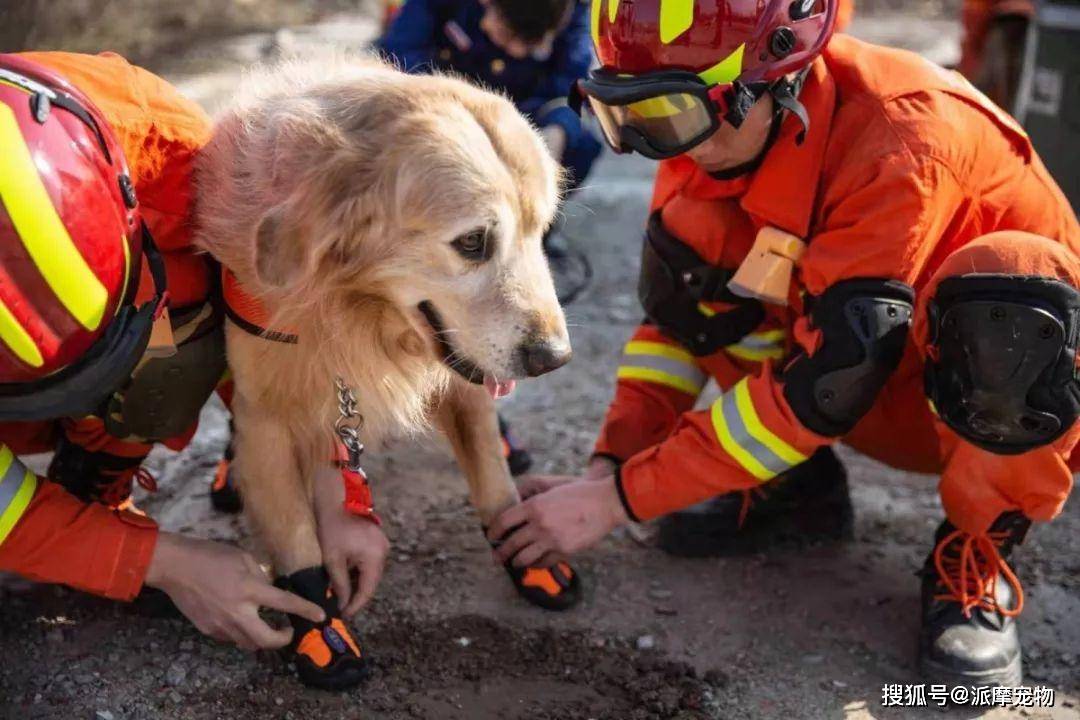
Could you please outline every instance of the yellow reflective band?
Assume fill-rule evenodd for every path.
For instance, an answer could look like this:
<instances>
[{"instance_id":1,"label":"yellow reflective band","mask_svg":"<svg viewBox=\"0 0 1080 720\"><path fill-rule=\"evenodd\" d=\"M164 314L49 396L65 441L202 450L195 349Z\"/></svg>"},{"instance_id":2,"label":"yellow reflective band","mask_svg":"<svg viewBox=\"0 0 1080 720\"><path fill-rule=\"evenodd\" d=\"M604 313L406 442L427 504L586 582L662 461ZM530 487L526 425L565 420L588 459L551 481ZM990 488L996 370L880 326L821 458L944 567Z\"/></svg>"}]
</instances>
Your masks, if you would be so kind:
<instances>
[{"instance_id":1,"label":"yellow reflective band","mask_svg":"<svg viewBox=\"0 0 1080 720\"><path fill-rule=\"evenodd\" d=\"M641 341L631 341L624 347L624 353L628 355L653 355L683 362L692 365L696 368L696 363L692 355L687 351L678 347L657 342Z\"/></svg>"},{"instance_id":2,"label":"yellow reflective band","mask_svg":"<svg viewBox=\"0 0 1080 720\"><path fill-rule=\"evenodd\" d=\"M783 358L785 353L784 348L750 348L737 345L733 345L723 348L727 353L737 358L753 362L761 362L767 359L774 359L778 360Z\"/></svg>"},{"instance_id":3,"label":"yellow reflective band","mask_svg":"<svg viewBox=\"0 0 1080 720\"><path fill-rule=\"evenodd\" d=\"M734 82L742 72L743 60L746 47L744 43L720 63L698 74L703 81L710 86Z\"/></svg>"},{"instance_id":4,"label":"yellow reflective band","mask_svg":"<svg viewBox=\"0 0 1080 720\"><path fill-rule=\"evenodd\" d=\"M37 489L37 478L35 474L24 468L15 458L11 450L5 446L0 446L0 478L7 478L7 482L14 482L14 478L8 478L12 470L23 470L23 475L19 487L4 507L0 507L0 545L4 542L14 527L25 512Z\"/></svg>"},{"instance_id":5,"label":"yellow reflective band","mask_svg":"<svg viewBox=\"0 0 1080 720\"><path fill-rule=\"evenodd\" d=\"M34 263L56 296L72 316L87 330L96 330L101 323L108 301L108 293L73 243L50 198L20 131L13 112L7 105L0 105L0 198L18 235Z\"/></svg>"},{"instance_id":6,"label":"yellow reflective band","mask_svg":"<svg viewBox=\"0 0 1080 720\"><path fill-rule=\"evenodd\" d=\"M620 0L608 0L608 19L610 23L614 23L617 17L619 9Z\"/></svg>"},{"instance_id":7,"label":"yellow reflective band","mask_svg":"<svg viewBox=\"0 0 1080 720\"><path fill-rule=\"evenodd\" d=\"M674 374L651 368L626 366L618 368L617 379L639 380L667 386L688 394L696 396L700 393L701 388L691 380Z\"/></svg>"},{"instance_id":8,"label":"yellow reflective band","mask_svg":"<svg viewBox=\"0 0 1080 720\"><path fill-rule=\"evenodd\" d=\"M598 47L600 39L600 23L602 7L605 0L592 0L591 11L591 32L594 45Z\"/></svg>"},{"instance_id":9,"label":"yellow reflective band","mask_svg":"<svg viewBox=\"0 0 1080 720\"><path fill-rule=\"evenodd\" d=\"M737 384L734 389L736 403L739 413L749 433L753 438L766 447L782 460L792 466L806 462L808 458L769 430L761 421L756 412L749 391L748 382L745 378Z\"/></svg>"},{"instance_id":10,"label":"yellow reflective band","mask_svg":"<svg viewBox=\"0 0 1080 720\"><path fill-rule=\"evenodd\" d=\"M768 481L777 475L765 467L751 454L735 441L724 417L723 408L724 396L714 402L711 409L711 418L714 430L719 441L724 450L748 472L760 481Z\"/></svg>"},{"instance_id":11,"label":"yellow reflective band","mask_svg":"<svg viewBox=\"0 0 1080 720\"><path fill-rule=\"evenodd\" d=\"M693 108L698 101L693 96L685 94L659 96L632 103L627 106L628 110L642 118L649 119L667 118L681 114Z\"/></svg>"},{"instance_id":12,"label":"yellow reflective band","mask_svg":"<svg viewBox=\"0 0 1080 720\"><path fill-rule=\"evenodd\" d=\"M36 344L27 332L10 311L8 307L0 299L0 339L21 361L34 368L40 368L43 364L43 358Z\"/></svg>"},{"instance_id":13,"label":"yellow reflective band","mask_svg":"<svg viewBox=\"0 0 1080 720\"><path fill-rule=\"evenodd\" d=\"M693 24L694 18L695 0L661 0L660 7L660 39L663 44L669 44L688 30Z\"/></svg>"}]
</instances>

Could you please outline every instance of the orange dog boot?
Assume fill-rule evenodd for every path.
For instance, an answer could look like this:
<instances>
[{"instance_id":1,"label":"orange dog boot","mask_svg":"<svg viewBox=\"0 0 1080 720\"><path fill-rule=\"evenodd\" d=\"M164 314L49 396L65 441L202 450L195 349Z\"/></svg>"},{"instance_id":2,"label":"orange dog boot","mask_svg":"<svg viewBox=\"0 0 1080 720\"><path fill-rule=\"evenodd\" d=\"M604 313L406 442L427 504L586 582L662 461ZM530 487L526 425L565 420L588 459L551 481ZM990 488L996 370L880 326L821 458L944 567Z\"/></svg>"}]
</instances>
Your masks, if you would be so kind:
<instances>
[{"instance_id":1,"label":"orange dog boot","mask_svg":"<svg viewBox=\"0 0 1080 720\"><path fill-rule=\"evenodd\" d=\"M343 620L330 588L329 577L322 566L300 571L276 581L275 585L315 603L325 610L327 618L323 623L317 624L293 615L288 616L294 629L293 641L286 651L292 655L291 660L295 663L300 680L306 685L323 690L340 691L353 688L366 678L368 672L365 659L358 644Z\"/></svg>"},{"instance_id":2,"label":"orange dog boot","mask_svg":"<svg viewBox=\"0 0 1080 720\"><path fill-rule=\"evenodd\" d=\"M504 566L519 594L532 604L545 610L562 611L569 610L581 601L581 587L577 574L568 563L560 562L550 568L520 568L513 565L511 560ZM493 548L498 548L502 541L491 543ZM508 532L512 533L517 528L513 528Z\"/></svg>"},{"instance_id":3,"label":"orange dog boot","mask_svg":"<svg viewBox=\"0 0 1080 720\"><path fill-rule=\"evenodd\" d=\"M568 563L560 562L550 568L519 568L507 563L506 568L519 594L534 605L546 610L557 611L569 610L580 602L581 596L580 582L577 575Z\"/></svg>"}]
</instances>

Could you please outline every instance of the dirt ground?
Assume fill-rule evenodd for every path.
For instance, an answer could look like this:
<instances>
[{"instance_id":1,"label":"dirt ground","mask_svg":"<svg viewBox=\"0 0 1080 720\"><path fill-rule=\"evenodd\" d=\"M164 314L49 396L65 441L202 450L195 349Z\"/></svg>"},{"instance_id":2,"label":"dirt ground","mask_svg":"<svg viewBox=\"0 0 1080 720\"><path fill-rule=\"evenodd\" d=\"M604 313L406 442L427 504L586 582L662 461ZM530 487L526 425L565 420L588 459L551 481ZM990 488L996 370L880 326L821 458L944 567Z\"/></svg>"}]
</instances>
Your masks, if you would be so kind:
<instances>
[{"instance_id":1,"label":"dirt ground","mask_svg":"<svg viewBox=\"0 0 1080 720\"><path fill-rule=\"evenodd\" d=\"M374 603L354 624L374 664L373 678L358 691L336 695L302 689L275 654L251 655L205 640L181 618L158 618L147 609L85 598L63 589L9 582L0 589L0 718L131 720L183 719L430 718L437 720L715 718L1080 718L1080 504L1074 499L1057 523L1037 528L1015 559L1029 600L1022 622L1028 683L1057 689L1054 710L901 710L881 707L882 685L919 682L914 668L919 568L941 515L933 478L899 473L842 450L851 478L857 516L855 538L850 543L725 560L677 560L618 533L575 562L587 585L583 605L564 615L547 614L520 601L490 555L449 452L440 440L400 444L366 462L393 547L386 578ZM566 234L591 254L598 275L591 290L569 310L576 359L549 378L523 384L502 409L536 453L541 472L574 472L586 458L611 390L617 352L641 314L634 293L638 244L653 170L648 162L607 157L567 211ZM140 503L168 529L248 544L242 521L213 514L207 498L208 483L226 438L224 411L211 405L195 443L185 453L154 456L161 490ZM226 102L240 67L276 52L331 42L357 46L374 31L365 17L344 16L313 27L215 42L174 57L168 76L210 109ZM951 19L906 10L860 17L855 33L919 50L944 63L955 59L958 30Z\"/></svg>"}]
</instances>

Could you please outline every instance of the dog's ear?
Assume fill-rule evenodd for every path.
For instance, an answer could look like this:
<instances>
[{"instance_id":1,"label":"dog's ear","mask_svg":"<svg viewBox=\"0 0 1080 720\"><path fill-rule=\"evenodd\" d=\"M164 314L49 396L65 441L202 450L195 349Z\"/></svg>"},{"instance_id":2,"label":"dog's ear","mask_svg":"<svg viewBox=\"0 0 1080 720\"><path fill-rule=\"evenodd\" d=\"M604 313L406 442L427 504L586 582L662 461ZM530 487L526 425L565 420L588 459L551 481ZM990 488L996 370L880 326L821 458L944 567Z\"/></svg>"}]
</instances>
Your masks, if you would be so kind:
<instances>
[{"instance_id":1,"label":"dog's ear","mask_svg":"<svg viewBox=\"0 0 1080 720\"><path fill-rule=\"evenodd\" d=\"M255 268L258 279L268 286L279 288L288 285L302 273L307 260L301 230L289 219L287 208L279 205L269 210L261 219L256 231L255 254Z\"/></svg>"}]
</instances>

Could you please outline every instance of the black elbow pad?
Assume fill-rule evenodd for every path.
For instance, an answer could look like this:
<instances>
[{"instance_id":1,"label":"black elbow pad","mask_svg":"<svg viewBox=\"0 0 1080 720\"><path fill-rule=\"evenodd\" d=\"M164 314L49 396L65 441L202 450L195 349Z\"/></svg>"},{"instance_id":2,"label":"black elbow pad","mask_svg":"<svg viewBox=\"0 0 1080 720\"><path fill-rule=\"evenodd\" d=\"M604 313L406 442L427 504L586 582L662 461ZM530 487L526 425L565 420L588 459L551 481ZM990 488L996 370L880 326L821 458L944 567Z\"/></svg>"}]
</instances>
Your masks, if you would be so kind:
<instances>
[{"instance_id":1,"label":"black elbow pad","mask_svg":"<svg viewBox=\"0 0 1080 720\"><path fill-rule=\"evenodd\" d=\"M903 355L913 312L914 292L911 287L898 281L881 279L855 279L837 283L812 300L810 317L813 326L823 332L821 345L813 356L803 355L796 357L784 372L784 395L795 414L805 427L823 436L838 437L847 434L870 409Z\"/></svg>"}]
</instances>

